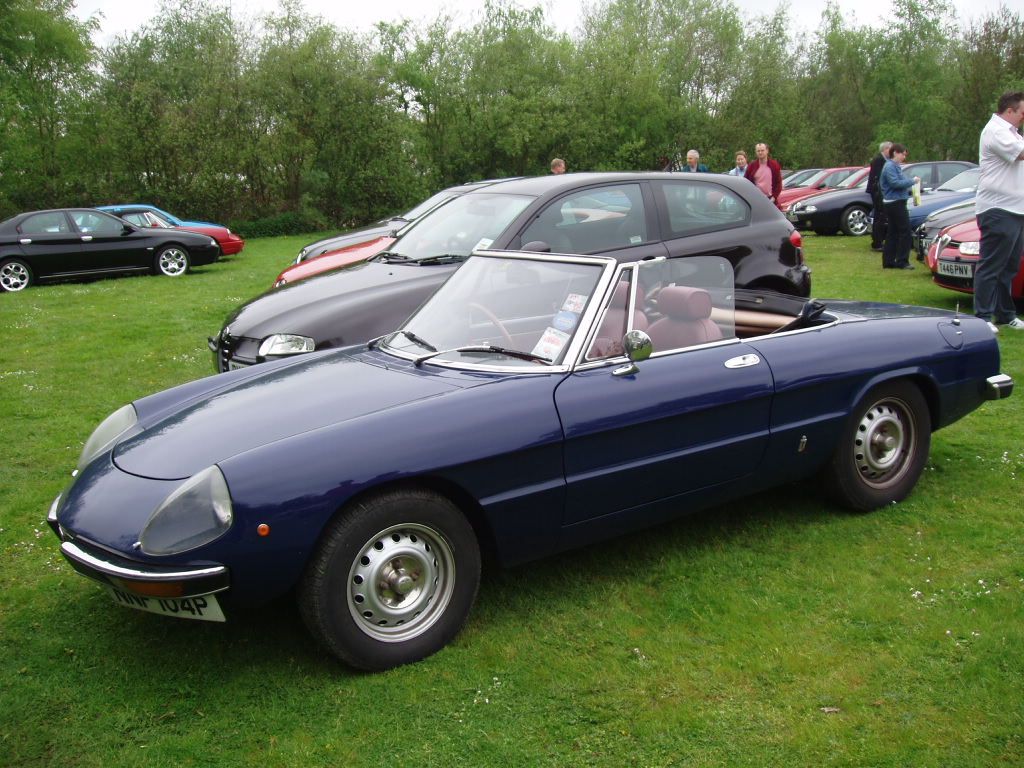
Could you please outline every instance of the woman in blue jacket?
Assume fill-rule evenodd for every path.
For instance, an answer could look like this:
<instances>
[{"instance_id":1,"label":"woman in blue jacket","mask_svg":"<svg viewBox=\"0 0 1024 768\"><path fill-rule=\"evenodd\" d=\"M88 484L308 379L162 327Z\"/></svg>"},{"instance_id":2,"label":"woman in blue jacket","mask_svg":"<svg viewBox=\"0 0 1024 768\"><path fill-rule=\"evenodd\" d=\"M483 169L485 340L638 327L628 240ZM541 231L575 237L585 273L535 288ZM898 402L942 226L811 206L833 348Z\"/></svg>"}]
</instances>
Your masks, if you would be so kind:
<instances>
[{"instance_id":1,"label":"woman in blue jacket","mask_svg":"<svg viewBox=\"0 0 1024 768\"><path fill-rule=\"evenodd\" d=\"M908 262L912 244L912 237L907 206L912 187L920 181L919 177L908 178L903 172L901 166L906 161L907 151L905 146L895 142L890 149L889 157L886 161L879 180L885 212L888 219L888 229L883 248L883 268L890 268L911 270L915 267Z\"/></svg>"}]
</instances>

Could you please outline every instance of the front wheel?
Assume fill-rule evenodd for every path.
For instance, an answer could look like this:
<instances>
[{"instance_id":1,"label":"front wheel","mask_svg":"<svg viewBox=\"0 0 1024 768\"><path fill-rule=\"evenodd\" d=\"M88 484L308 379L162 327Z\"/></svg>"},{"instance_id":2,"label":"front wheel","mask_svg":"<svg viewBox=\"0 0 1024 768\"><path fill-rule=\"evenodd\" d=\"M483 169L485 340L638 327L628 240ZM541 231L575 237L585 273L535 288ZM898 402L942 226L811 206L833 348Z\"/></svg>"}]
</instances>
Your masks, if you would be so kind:
<instances>
[{"instance_id":1,"label":"front wheel","mask_svg":"<svg viewBox=\"0 0 1024 768\"><path fill-rule=\"evenodd\" d=\"M859 206L851 206L843 212L841 220L841 229L846 235L853 236L861 236L866 234L869 230L867 210Z\"/></svg>"},{"instance_id":2,"label":"front wheel","mask_svg":"<svg viewBox=\"0 0 1024 768\"><path fill-rule=\"evenodd\" d=\"M0 287L3 291L14 292L21 291L32 284L33 276L29 265L20 259L9 259L0 263Z\"/></svg>"},{"instance_id":3,"label":"front wheel","mask_svg":"<svg viewBox=\"0 0 1024 768\"><path fill-rule=\"evenodd\" d=\"M163 248L157 255L155 259L155 268L158 273L170 277L177 277L186 273L190 267L190 259L187 251L181 246L174 245Z\"/></svg>"},{"instance_id":4,"label":"front wheel","mask_svg":"<svg viewBox=\"0 0 1024 768\"><path fill-rule=\"evenodd\" d=\"M480 579L480 553L473 529L461 512L447 499L424 490L399 490L377 495L354 505L328 525L299 585L299 605L304 620L312 633L331 653L356 668L378 671L417 661L443 648L460 631L475 599Z\"/></svg>"},{"instance_id":5,"label":"front wheel","mask_svg":"<svg viewBox=\"0 0 1024 768\"><path fill-rule=\"evenodd\" d=\"M841 504L857 511L869 511L904 499L914 488L929 454L931 429L929 409L920 390L910 382L900 381L881 385L872 390L854 409L827 471L828 484Z\"/></svg>"}]
</instances>

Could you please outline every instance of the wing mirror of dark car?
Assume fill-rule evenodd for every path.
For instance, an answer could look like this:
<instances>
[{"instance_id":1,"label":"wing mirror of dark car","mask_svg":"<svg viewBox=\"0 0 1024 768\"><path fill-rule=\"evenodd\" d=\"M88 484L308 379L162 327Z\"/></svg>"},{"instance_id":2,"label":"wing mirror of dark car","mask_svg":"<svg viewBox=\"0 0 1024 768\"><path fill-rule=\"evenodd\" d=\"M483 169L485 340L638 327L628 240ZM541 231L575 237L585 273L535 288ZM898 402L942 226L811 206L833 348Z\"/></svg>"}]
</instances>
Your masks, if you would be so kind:
<instances>
[{"instance_id":1,"label":"wing mirror of dark car","mask_svg":"<svg viewBox=\"0 0 1024 768\"><path fill-rule=\"evenodd\" d=\"M534 240L536 241L531 241L522 246L521 250L525 251L551 253L551 247L547 242L540 240Z\"/></svg>"},{"instance_id":2,"label":"wing mirror of dark car","mask_svg":"<svg viewBox=\"0 0 1024 768\"><path fill-rule=\"evenodd\" d=\"M122 226L122 234L129 234L135 231L135 227L129 223L124 223Z\"/></svg>"},{"instance_id":3,"label":"wing mirror of dark car","mask_svg":"<svg viewBox=\"0 0 1024 768\"><path fill-rule=\"evenodd\" d=\"M653 351L653 344L648 334L643 331L635 329L626 333L621 341L625 353L631 362L613 371L613 375L618 376L632 375L640 371L636 363L648 359Z\"/></svg>"}]
</instances>

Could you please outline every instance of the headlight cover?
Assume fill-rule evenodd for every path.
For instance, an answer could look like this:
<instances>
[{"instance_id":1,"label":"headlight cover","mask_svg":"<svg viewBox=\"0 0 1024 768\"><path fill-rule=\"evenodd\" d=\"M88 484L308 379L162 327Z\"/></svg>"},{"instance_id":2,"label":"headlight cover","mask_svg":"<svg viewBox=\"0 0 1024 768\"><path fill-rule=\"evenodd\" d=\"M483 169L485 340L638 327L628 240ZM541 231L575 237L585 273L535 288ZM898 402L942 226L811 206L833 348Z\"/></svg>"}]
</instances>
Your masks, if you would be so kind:
<instances>
[{"instance_id":1,"label":"headlight cover","mask_svg":"<svg viewBox=\"0 0 1024 768\"><path fill-rule=\"evenodd\" d=\"M192 477L165 499L148 520L139 539L143 553L151 555L172 555L188 551L212 542L228 531L233 522L233 511L230 493L223 475L217 465L212 465Z\"/></svg>"},{"instance_id":2,"label":"headlight cover","mask_svg":"<svg viewBox=\"0 0 1024 768\"><path fill-rule=\"evenodd\" d=\"M92 460L105 451L123 434L137 423L137 415L133 405L128 404L109 415L93 432L86 442L80 455L76 468L80 471L86 467Z\"/></svg>"},{"instance_id":3,"label":"headlight cover","mask_svg":"<svg viewBox=\"0 0 1024 768\"><path fill-rule=\"evenodd\" d=\"M966 255L980 255L980 241L968 241L966 242L962 242L959 246L959 253Z\"/></svg>"},{"instance_id":4,"label":"headlight cover","mask_svg":"<svg viewBox=\"0 0 1024 768\"><path fill-rule=\"evenodd\" d=\"M313 339L308 337L290 334L275 334L264 339L258 351L259 356L277 356L299 354L315 351L315 343Z\"/></svg>"}]
</instances>

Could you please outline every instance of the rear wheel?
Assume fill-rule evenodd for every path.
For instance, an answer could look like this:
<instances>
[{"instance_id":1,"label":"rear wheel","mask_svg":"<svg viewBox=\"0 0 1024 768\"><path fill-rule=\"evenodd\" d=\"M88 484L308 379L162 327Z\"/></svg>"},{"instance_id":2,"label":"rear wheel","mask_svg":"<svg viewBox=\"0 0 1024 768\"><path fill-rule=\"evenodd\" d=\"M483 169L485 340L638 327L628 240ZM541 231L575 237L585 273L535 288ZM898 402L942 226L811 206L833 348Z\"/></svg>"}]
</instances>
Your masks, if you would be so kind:
<instances>
[{"instance_id":1,"label":"rear wheel","mask_svg":"<svg viewBox=\"0 0 1024 768\"><path fill-rule=\"evenodd\" d=\"M828 484L841 504L858 511L868 511L902 500L912 491L922 471L930 450L930 415L925 399L917 387L905 380L881 385L870 391L854 410L827 471Z\"/></svg>"},{"instance_id":2,"label":"rear wheel","mask_svg":"<svg viewBox=\"0 0 1024 768\"><path fill-rule=\"evenodd\" d=\"M190 267L190 261L188 253L183 247L175 245L164 247L157 255L154 262L156 271L160 274L170 277L177 277L186 273Z\"/></svg>"},{"instance_id":3,"label":"rear wheel","mask_svg":"<svg viewBox=\"0 0 1024 768\"><path fill-rule=\"evenodd\" d=\"M23 261L17 258L5 260L0 264L0 287L3 291L14 292L20 291L30 286L33 280L31 268Z\"/></svg>"},{"instance_id":4,"label":"rear wheel","mask_svg":"<svg viewBox=\"0 0 1024 768\"><path fill-rule=\"evenodd\" d=\"M473 529L459 510L449 500L425 490L403 490L384 493L355 504L329 524L299 586L299 603L303 618L312 633L331 653L356 668L377 671L416 661L440 650L454 637L465 622L476 595L480 578L480 555Z\"/></svg>"},{"instance_id":5,"label":"rear wheel","mask_svg":"<svg viewBox=\"0 0 1024 768\"><path fill-rule=\"evenodd\" d=\"M855 236L861 236L867 234L869 227L867 219L868 215L868 210L860 206L852 206L844 210L841 219L841 229L846 235Z\"/></svg>"}]
</instances>

